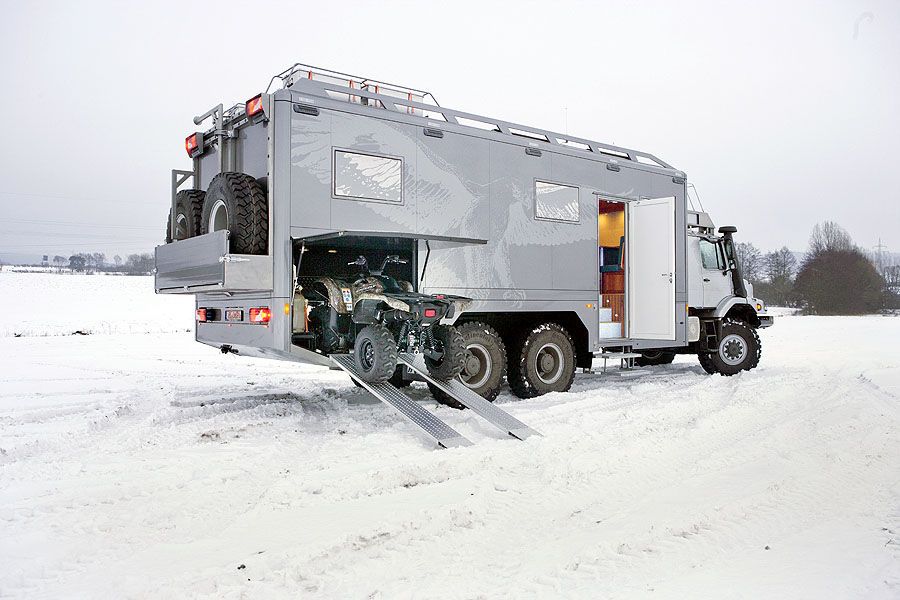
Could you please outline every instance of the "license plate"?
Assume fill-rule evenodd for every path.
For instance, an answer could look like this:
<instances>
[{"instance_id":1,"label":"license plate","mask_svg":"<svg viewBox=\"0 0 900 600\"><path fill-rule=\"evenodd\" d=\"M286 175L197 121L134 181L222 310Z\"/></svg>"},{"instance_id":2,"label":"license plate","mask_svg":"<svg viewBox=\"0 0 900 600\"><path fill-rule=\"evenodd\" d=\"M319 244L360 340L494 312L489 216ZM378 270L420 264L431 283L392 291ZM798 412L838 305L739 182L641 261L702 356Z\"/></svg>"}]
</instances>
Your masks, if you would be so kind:
<instances>
[{"instance_id":1,"label":"license plate","mask_svg":"<svg viewBox=\"0 0 900 600\"><path fill-rule=\"evenodd\" d=\"M225 311L225 321L243 321L243 311L239 309L229 309Z\"/></svg>"}]
</instances>

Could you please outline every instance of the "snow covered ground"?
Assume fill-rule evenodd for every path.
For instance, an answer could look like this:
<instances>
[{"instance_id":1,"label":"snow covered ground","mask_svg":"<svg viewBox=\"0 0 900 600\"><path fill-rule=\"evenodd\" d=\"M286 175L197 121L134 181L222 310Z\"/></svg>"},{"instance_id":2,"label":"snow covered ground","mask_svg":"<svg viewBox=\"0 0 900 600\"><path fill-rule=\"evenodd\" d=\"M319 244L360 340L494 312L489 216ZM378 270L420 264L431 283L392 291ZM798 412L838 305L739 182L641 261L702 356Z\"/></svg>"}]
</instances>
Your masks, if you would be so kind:
<instances>
[{"instance_id":1,"label":"snow covered ground","mask_svg":"<svg viewBox=\"0 0 900 600\"><path fill-rule=\"evenodd\" d=\"M339 371L223 355L192 340L190 299L153 296L150 278L2 274L0 278L0 597L431 598L900 598L900 317L827 318L784 316L763 333L763 358L759 369L731 378L705 376L692 357L635 373L577 377L573 391L520 402L506 392L498 400L504 408L546 436L524 442L504 437L473 414L437 406L418 384L410 393L476 444L468 449L434 450L402 418L355 387ZM94 335L64 335L86 329Z\"/></svg>"}]
</instances>

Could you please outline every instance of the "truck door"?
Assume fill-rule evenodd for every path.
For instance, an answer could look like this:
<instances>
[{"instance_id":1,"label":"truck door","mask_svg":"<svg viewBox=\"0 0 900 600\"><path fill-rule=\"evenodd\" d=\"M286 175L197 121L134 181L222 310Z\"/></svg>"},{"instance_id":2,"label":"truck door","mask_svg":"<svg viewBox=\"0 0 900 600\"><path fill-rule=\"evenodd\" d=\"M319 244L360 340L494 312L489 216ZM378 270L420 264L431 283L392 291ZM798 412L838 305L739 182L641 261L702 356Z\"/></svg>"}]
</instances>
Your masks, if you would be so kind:
<instances>
[{"instance_id":1,"label":"truck door","mask_svg":"<svg viewBox=\"0 0 900 600\"><path fill-rule=\"evenodd\" d=\"M675 340L675 197L644 199L628 203L627 227L628 267L628 315L630 322L630 337L636 339Z\"/></svg>"},{"instance_id":2,"label":"truck door","mask_svg":"<svg viewBox=\"0 0 900 600\"><path fill-rule=\"evenodd\" d=\"M701 238L699 242L703 288L703 306L709 308L716 307L721 300L733 294L731 278L725 269L726 265L721 244L707 240Z\"/></svg>"}]
</instances>

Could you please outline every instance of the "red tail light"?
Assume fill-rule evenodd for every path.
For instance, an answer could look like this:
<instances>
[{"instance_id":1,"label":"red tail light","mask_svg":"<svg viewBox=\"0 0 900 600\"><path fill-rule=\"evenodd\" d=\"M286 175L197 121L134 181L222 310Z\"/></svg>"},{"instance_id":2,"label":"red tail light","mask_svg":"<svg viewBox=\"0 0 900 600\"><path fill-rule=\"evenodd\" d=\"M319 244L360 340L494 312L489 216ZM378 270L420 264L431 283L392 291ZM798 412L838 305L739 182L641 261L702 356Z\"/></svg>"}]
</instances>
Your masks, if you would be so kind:
<instances>
[{"instance_id":1,"label":"red tail light","mask_svg":"<svg viewBox=\"0 0 900 600\"><path fill-rule=\"evenodd\" d=\"M245 105L245 112L246 116L251 117L263 112L263 108L262 95L260 94L247 101Z\"/></svg>"},{"instance_id":2,"label":"red tail light","mask_svg":"<svg viewBox=\"0 0 900 600\"><path fill-rule=\"evenodd\" d=\"M204 308L198 308L196 311L196 320L199 322L206 322L207 320L207 310Z\"/></svg>"},{"instance_id":3,"label":"red tail light","mask_svg":"<svg viewBox=\"0 0 900 600\"><path fill-rule=\"evenodd\" d=\"M436 309L430 308L426 308L424 311L424 316L427 318L432 318L436 317L437 313Z\"/></svg>"},{"instance_id":4,"label":"red tail light","mask_svg":"<svg viewBox=\"0 0 900 600\"><path fill-rule=\"evenodd\" d=\"M260 307L256 308L251 308L249 311L250 322L253 323L266 324L270 322L272 315L271 309L267 307Z\"/></svg>"},{"instance_id":5,"label":"red tail light","mask_svg":"<svg viewBox=\"0 0 900 600\"><path fill-rule=\"evenodd\" d=\"M194 157L194 155L202 149L202 134L198 133L193 133L185 139L185 148L187 153L189 157Z\"/></svg>"}]
</instances>

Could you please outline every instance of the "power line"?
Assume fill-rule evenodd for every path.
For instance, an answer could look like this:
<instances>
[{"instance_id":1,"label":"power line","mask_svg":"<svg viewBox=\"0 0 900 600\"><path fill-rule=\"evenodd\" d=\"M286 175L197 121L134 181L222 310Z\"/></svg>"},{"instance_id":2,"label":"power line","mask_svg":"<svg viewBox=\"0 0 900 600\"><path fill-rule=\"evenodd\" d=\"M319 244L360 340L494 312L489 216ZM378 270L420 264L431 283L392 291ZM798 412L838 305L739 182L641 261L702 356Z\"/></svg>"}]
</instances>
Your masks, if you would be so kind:
<instances>
[{"instance_id":1,"label":"power line","mask_svg":"<svg viewBox=\"0 0 900 600\"><path fill-rule=\"evenodd\" d=\"M4 218L4 222L13 222L35 224L49 224L69 226L91 227L100 228L130 229L151 230L158 230L160 227L146 226L135 226L112 224L105 224L89 223L66 221L52 220L30 219Z\"/></svg>"}]
</instances>

